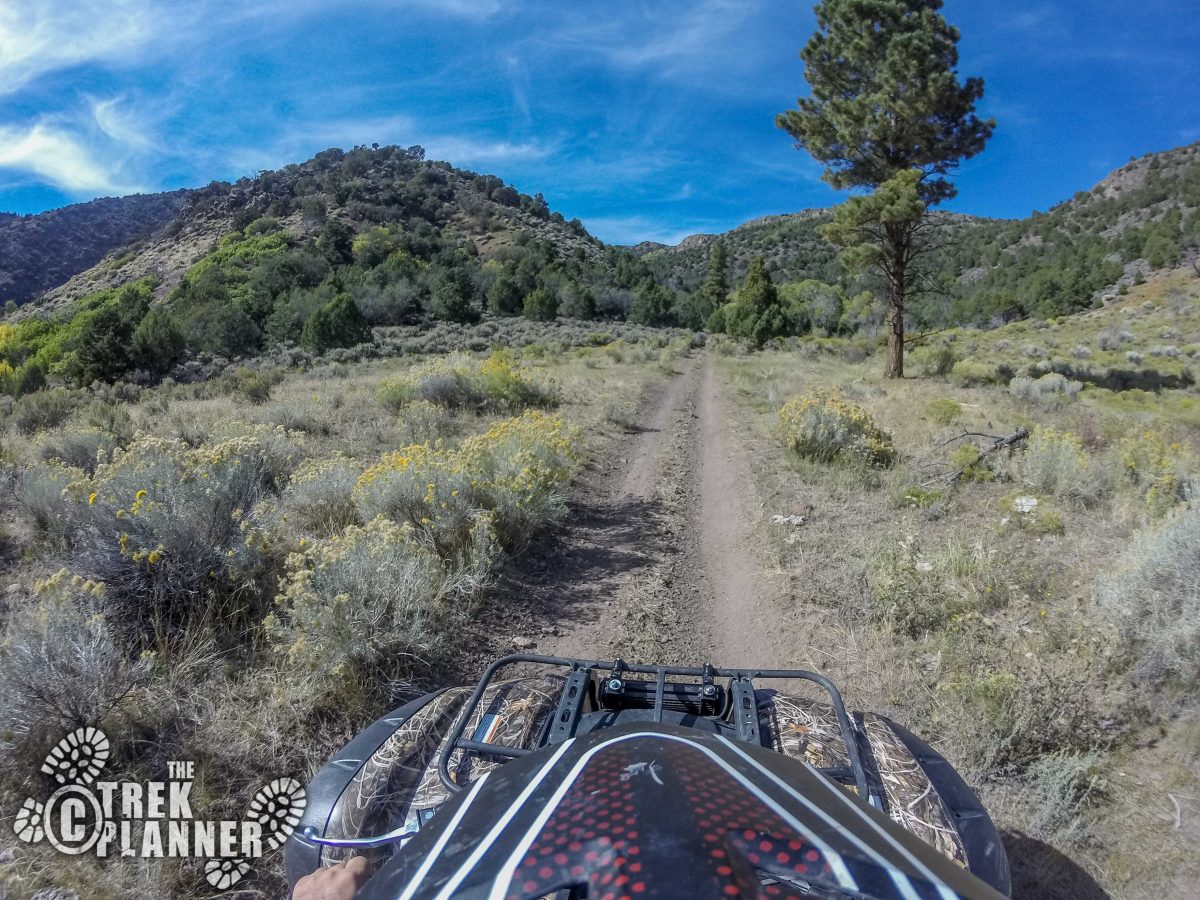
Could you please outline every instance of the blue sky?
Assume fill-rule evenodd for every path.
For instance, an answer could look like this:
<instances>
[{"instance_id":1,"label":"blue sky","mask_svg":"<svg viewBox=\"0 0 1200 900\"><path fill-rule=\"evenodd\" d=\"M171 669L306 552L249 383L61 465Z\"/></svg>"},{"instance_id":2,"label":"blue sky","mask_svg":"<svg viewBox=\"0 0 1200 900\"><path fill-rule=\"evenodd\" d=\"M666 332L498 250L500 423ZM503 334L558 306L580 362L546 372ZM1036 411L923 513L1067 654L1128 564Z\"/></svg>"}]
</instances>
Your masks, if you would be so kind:
<instances>
[{"instance_id":1,"label":"blue sky","mask_svg":"<svg viewBox=\"0 0 1200 900\"><path fill-rule=\"evenodd\" d=\"M606 242L674 241L691 232L725 230L753 217L836 203L817 167L772 121L806 90L798 51L814 27L810 3L771 0L243 0L0 0L0 211L35 212L98 196L200 185L302 160L327 147L373 143L423 144L430 156L503 177L530 194L539 191L568 218L577 216ZM955 209L983 215L1021 217L1084 190L1132 156L1200 140L1200 23L1195 0L948 0L944 14L963 31L961 72L985 76L988 89L981 111L1000 120L996 136L984 154L962 166Z\"/></svg>"}]
</instances>

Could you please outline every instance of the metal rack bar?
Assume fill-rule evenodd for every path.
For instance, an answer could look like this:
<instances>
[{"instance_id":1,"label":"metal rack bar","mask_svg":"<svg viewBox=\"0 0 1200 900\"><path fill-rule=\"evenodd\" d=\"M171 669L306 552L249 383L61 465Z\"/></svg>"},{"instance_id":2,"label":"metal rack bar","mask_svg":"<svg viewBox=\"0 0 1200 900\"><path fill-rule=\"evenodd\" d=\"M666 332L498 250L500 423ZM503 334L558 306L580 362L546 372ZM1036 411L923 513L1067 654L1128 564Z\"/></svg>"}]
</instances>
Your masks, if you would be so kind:
<instances>
[{"instance_id":1,"label":"metal rack bar","mask_svg":"<svg viewBox=\"0 0 1200 900\"><path fill-rule=\"evenodd\" d=\"M734 718L738 737L751 743L762 744L754 692L754 680L807 680L829 693L850 763L850 769L824 770L831 776L841 778L851 775L861 798L867 803L870 795L855 729L837 687L824 676L804 670L742 669L720 669L707 664L702 667L652 666L613 661L587 660L516 653L497 660L486 669L464 707L438 760L439 776L449 791L458 792L464 788L452 779L449 768L451 758L456 749L514 759L532 751L464 739L463 734L496 674L503 668L525 663L570 670L550 728L549 743L560 743L572 736L581 713L591 673L617 673L617 677L633 674L653 675L656 679L655 706L656 721L661 721L667 676L695 677L710 685L715 678L729 678L734 699Z\"/></svg>"}]
</instances>

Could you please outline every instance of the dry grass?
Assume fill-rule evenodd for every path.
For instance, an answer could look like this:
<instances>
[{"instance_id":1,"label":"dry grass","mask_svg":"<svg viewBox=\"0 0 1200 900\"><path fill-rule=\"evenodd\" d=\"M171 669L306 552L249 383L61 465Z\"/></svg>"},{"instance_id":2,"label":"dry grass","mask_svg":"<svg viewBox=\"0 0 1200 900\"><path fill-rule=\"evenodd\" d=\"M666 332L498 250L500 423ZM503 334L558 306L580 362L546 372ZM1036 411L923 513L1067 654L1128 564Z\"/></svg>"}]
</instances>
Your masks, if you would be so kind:
<instances>
[{"instance_id":1,"label":"dry grass","mask_svg":"<svg viewBox=\"0 0 1200 900\"><path fill-rule=\"evenodd\" d=\"M1196 784L1197 745L1193 559L1200 544L1187 503L1194 469L1188 461L1200 443L1200 398L1192 390L1119 392L1046 381L978 383L971 378L922 374L894 383L881 379L879 357L855 365L819 346L802 344L784 352L719 356L718 363L748 442L766 541L791 589L795 614L805 619L802 661L835 677L856 705L890 714L936 742L979 789L1001 828L1011 833L1016 880L1033 896L1075 896L1091 877L1115 896L1191 896L1200 880L1200 864L1184 850L1200 831ZM1034 361L1022 348L1056 332L1060 346L1087 345L1089 362L1112 362L1098 345L1098 332L1121 322L1120 354L1146 343L1147 365L1182 366L1174 354L1148 355L1168 326L1192 342L1199 319L1177 310L1200 303L1199 289L1182 300L1159 285L1149 308L1141 295L1110 309L1042 328L1034 322L996 332L955 336L976 369L1020 371ZM842 467L795 459L778 442L777 411L788 397L819 389L839 391L893 437L898 456L895 467L861 478ZM1022 426L1044 429L1030 448L996 460L984 479L945 485L964 431L1003 436ZM803 528L785 535L769 518L802 505L812 509Z\"/></svg>"},{"instance_id":2,"label":"dry grass","mask_svg":"<svg viewBox=\"0 0 1200 900\"><path fill-rule=\"evenodd\" d=\"M430 358L413 354L378 360L345 359L285 374L231 376L212 382L145 389L123 401L113 390L28 403L6 421L3 445L14 466L4 474L16 500L6 509L11 582L20 586L0 613L0 729L11 766L0 767L0 808L15 809L32 789L38 758L65 724L83 721L105 728L117 748L108 777L163 778L167 759L197 759L200 771L192 800L199 818L237 818L266 773L308 778L319 763L403 692L448 678L473 616L489 602L489 576L504 555L560 512L572 468L621 433L610 412L636 401L687 341L631 329L611 351L602 332L522 325L510 355L489 366L486 340L473 362L489 401L454 410L428 402L407 403L395 414L379 406L380 385L429 368ZM439 546L410 526L365 514L354 493L361 474L391 452L426 442L481 483L464 511L470 523L463 540ZM89 862L21 847L4 871L6 896L24 897L53 884L90 896L192 896L204 879L199 867L129 861ZM63 602L72 574L113 582ZM268 863L257 885L269 895L283 893L277 859ZM553 424L546 413L519 419L525 406L556 404ZM405 339L461 346L455 333ZM67 572L38 593L31 588L65 565Z\"/></svg>"}]
</instances>

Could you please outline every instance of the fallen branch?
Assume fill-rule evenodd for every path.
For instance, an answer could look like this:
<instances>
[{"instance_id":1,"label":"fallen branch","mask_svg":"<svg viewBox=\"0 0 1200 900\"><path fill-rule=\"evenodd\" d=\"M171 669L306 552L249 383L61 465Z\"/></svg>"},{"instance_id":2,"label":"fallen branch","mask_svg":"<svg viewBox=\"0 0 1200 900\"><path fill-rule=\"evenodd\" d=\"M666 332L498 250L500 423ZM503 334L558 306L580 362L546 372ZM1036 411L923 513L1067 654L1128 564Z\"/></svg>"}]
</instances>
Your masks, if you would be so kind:
<instances>
[{"instance_id":1,"label":"fallen branch","mask_svg":"<svg viewBox=\"0 0 1200 900\"><path fill-rule=\"evenodd\" d=\"M963 433L952 438L938 445L935 449L939 449L964 438L971 437L985 438L990 440L997 441L1006 440L1001 436L964 431Z\"/></svg>"},{"instance_id":2,"label":"fallen branch","mask_svg":"<svg viewBox=\"0 0 1200 900\"><path fill-rule=\"evenodd\" d=\"M1023 427L1004 437L996 437L988 435L974 435L991 438L994 442L989 446L981 449L974 459L956 471L928 482L923 487L943 480L948 485L954 485L963 477L967 470L978 464L988 457L1004 449L1010 449L1024 442L1029 436L1029 430ZM965 433L951 441L960 439L967 436L973 436L969 433Z\"/></svg>"}]
</instances>

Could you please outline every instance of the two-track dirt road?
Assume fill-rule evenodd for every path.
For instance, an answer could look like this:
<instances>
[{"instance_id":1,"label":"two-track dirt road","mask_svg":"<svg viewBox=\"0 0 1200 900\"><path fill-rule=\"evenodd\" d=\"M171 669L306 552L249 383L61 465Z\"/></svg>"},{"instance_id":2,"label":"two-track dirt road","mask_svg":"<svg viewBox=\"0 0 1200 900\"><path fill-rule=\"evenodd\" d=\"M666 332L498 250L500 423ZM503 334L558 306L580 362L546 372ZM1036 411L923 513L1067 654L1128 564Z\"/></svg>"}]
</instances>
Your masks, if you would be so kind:
<instances>
[{"instance_id":1,"label":"two-track dirt road","mask_svg":"<svg viewBox=\"0 0 1200 900\"><path fill-rule=\"evenodd\" d=\"M528 614L528 644L536 640L536 653L606 659L618 655L628 661L778 668L797 665L788 655L777 587L767 577L752 535L759 511L749 495L742 446L729 418L711 354L702 351L679 361L676 374L666 377L645 401L635 429L585 472L573 503L573 514L564 527L525 554L509 575L508 593Z\"/></svg>"}]
</instances>

